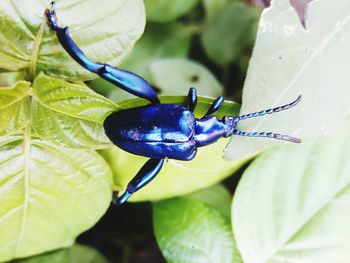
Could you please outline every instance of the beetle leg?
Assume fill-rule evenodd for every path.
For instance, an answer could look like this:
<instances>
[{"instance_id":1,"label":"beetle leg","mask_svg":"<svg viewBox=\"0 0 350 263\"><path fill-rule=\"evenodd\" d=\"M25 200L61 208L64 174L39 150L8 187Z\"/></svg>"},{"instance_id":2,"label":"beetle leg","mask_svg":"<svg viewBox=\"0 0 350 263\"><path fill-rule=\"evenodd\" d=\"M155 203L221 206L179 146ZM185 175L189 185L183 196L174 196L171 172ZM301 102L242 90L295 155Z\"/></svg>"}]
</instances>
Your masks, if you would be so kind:
<instances>
[{"instance_id":1,"label":"beetle leg","mask_svg":"<svg viewBox=\"0 0 350 263\"><path fill-rule=\"evenodd\" d=\"M152 103L159 103L159 100L154 90L151 86L146 80L139 76L131 72L120 69L107 64L96 62L91 61L84 53L76 44L70 36L69 33L68 27L62 28L58 26L57 22L56 13L54 9L54 2L51 2L50 8L46 10L45 15L46 13L47 22L50 28L55 31L58 39L64 49L68 52L70 56L82 66L88 70L97 74L108 81L118 86L128 92L140 97L144 98L148 100Z\"/></svg>"},{"instance_id":2,"label":"beetle leg","mask_svg":"<svg viewBox=\"0 0 350 263\"><path fill-rule=\"evenodd\" d=\"M197 102L197 93L196 88L192 87L189 90L187 98L188 98L188 109L193 112L195 109Z\"/></svg>"},{"instance_id":3,"label":"beetle leg","mask_svg":"<svg viewBox=\"0 0 350 263\"><path fill-rule=\"evenodd\" d=\"M218 97L213 103L212 103L210 107L206 113L203 117L204 118L208 117L217 111L221 107L224 100L223 96Z\"/></svg>"},{"instance_id":4,"label":"beetle leg","mask_svg":"<svg viewBox=\"0 0 350 263\"><path fill-rule=\"evenodd\" d=\"M131 180L127 186L126 191L119 197L114 196L113 199L113 203L120 205L127 201L128 198L135 192L143 187L156 177L156 176L160 171L163 165L164 161L164 159L155 159L151 158L153 159L148 160L133 179Z\"/></svg>"}]
</instances>

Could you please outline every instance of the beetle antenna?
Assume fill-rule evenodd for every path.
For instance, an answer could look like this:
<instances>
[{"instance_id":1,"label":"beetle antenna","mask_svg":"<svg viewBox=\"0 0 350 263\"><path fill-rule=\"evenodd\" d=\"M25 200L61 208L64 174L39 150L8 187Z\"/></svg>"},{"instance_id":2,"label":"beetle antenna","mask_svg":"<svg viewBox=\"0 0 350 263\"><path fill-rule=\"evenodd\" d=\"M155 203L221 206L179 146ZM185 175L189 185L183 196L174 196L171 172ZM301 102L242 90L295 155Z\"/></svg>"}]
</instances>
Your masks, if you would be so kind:
<instances>
[{"instance_id":1,"label":"beetle antenna","mask_svg":"<svg viewBox=\"0 0 350 263\"><path fill-rule=\"evenodd\" d=\"M255 117L262 116L282 111L282 110L286 110L298 104L301 100L301 95L299 95L297 99L290 103L285 105L257 112L251 113L245 115L229 117L225 117L224 121L228 128L227 132L225 136L227 137L232 135L232 134L240 136L255 137L264 137L276 139L285 141L289 141L295 143L300 143L301 139L286 135L276 133L268 132L249 132L241 131L236 128L237 123L242 120Z\"/></svg>"},{"instance_id":2,"label":"beetle antenna","mask_svg":"<svg viewBox=\"0 0 350 263\"><path fill-rule=\"evenodd\" d=\"M301 100L302 96L300 94L297 99L290 103L285 105L260 111L258 112L251 113L244 115L238 116L240 122L240 120L242 120L255 117L262 116L269 114L275 113L280 111L289 109L289 108L293 107L298 104Z\"/></svg>"},{"instance_id":3,"label":"beetle antenna","mask_svg":"<svg viewBox=\"0 0 350 263\"><path fill-rule=\"evenodd\" d=\"M233 130L233 134L241 136L254 137L264 137L276 139L280 140L287 141L295 143L300 143L301 141L301 139L293 137L288 135L284 135L270 132L246 132L235 129Z\"/></svg>"}]
</instances>

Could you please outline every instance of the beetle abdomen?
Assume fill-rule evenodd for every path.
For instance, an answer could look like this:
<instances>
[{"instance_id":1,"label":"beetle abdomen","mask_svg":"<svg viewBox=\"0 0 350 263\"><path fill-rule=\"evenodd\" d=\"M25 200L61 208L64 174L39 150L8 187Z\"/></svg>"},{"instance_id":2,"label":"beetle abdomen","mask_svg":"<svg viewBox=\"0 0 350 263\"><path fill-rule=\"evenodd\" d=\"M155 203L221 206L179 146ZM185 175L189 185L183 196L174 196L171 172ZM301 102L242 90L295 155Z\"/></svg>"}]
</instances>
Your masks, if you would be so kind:
<instances>
[{"instance_id":1,"label":"beetle abdomen","mask_svg":"<svg viewBox=\"0 0 350 263\"><path fill-rule=\"evenodd\" d=\"M171 104L154 104L145 106L118 111L113 113L107 117L104 123L105 133L114 144L127 151L136 154L146 156L153 158L165 158L165 157L177 159L186 160L194 154L196 148L194 139L195 125L195 119L193 113L182 106Z\"/></svg>"}]
</instances>

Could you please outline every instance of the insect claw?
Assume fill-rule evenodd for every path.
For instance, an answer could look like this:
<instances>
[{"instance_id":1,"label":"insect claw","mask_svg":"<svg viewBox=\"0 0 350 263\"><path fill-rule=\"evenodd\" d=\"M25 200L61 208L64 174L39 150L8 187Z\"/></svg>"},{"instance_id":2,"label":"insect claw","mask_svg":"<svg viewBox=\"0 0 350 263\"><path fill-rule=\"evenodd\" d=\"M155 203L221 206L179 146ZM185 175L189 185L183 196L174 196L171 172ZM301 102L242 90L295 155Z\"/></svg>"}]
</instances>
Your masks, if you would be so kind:
<instances>
[{"instance_id":1,"label":"insect claw","mask_svg":"<svg viewBox=\"0 0 350 263\"><path fill-rule=\"evenodd\" d=\"M52 12L55 10L55 1L51 1L49 5L49 11Z\"/></svg>"},{"instance_id":2,"label":"insect claw","mask_svg":"<svg viewBox=\"0 0 350 263\"><path fill-rule=\"evenodd\" d=\"M121 205L127 201L128 199L132 194L127 191L119 197L118 196L118 191L114 191L116 192L113 192L113 196L112 201L115 205Z\"/></svg>"}]
</instances>

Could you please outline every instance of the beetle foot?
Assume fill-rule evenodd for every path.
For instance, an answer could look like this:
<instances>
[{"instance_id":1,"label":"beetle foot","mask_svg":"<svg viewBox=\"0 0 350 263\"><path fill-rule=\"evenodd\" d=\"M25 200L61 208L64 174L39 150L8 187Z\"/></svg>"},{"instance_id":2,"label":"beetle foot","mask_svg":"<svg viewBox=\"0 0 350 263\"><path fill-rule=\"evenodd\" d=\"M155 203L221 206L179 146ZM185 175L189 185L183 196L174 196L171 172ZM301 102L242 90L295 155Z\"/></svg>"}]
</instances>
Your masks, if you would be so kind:
<instances>
[{"instance_id":1,"label":"beetle foot","mask_svg":"<svg viewBox=\"0 0 350 263\"><path fill-rule=\"evenodd\" d=\"M56 31L58 29L57 18L55 10L55 3L56 2L52 1L48 9L46 9L45 13L47 21L47 23L52 30Z\"/></svg>"},{"instance_id":2,"label":"beetle foot","mask_svg":"<svg viewBox=\"0 0 350 263\"><path fill-rule=\"evenodd\" d=\"M49 9L51 12L55 10L55 1L51 1L49 5Z\"/></svg>"},{"instance_id":3,"label":"beetle foot","mask_svg":"<svg viewBox=\"0 0 350 263\"><path fill-rule=\"evenodd\" d=\"M118 196L118 192L116 191L117 192L113 192L113 200L112 198L113 203L117 205L121 205L127 201L128 199L132 194L127 191L124 193L119 197Z\"/></svg>"}]
</instances>

